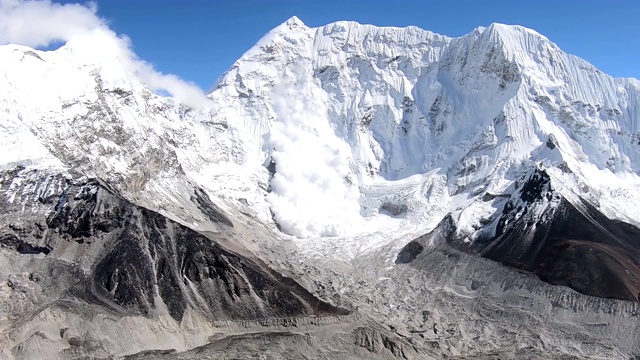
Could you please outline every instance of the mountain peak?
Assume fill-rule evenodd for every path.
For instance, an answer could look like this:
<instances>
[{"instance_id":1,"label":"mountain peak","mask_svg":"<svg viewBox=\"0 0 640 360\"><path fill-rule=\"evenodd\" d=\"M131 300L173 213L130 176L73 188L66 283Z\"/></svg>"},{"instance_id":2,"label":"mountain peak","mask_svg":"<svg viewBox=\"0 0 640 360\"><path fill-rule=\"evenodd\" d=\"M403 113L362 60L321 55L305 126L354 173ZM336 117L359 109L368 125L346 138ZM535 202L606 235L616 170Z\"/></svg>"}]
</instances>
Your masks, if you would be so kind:
<instances>
[{"instance_id":1,"label":"mountain peak","mask_svg":"<svg viewBox=\"0 0 640 360\"><path fill-rule=\"evenodd\" d=\"M304 23L301 19L296 16L293 16L288 19L282 23L271 30L266 36L268 36L275 33L279 34L283 34L292 32L296 32L302 30L306 30L310 28L304 24Z\"/></svg>"},{"instance_id":2,"label":"mountain peak","mask_svg":"<svg viewBox=\"0 0 640 360\"><path fill-rule=\"evenodd\" d=\"M293 16L287 20L286 20L284 24L285 24L291 28L306 26L296 15Z\"/></svg>"},{"instance_id":3,"label":"mountain peak","mask_svg":"<svg viewBox=\"0 0 640 360\"><path fill-rule=\"evenodd\" d=\"M488 30L497 32L503 34L526 33L542 37L544 37L543 35L534 30L521 25L513 24L506 24L494 22L490 24L487 28Z\"/></svg>"},{"instance_id":4,"label":"mountain peak","mask_svg":"<svg viewBox=\"0 0 640 360\"><path fill-rule=\"evenodd\" d=\"M526 54L534 54L540 52L540 45L543 44L553 47L559 50L556 45L552 43L549 39L534 30L518 25L510 25L498 23L493 23L488 27L483 29L481 37L490 42L499 43L504 49L508 53L515 57Z\"/></svg>"},{"instance_id":5,"label":"mountain peak","mask_svg":"<svg viewBox=\"0 0 640 360\"><path fill-rule=\"evenodd\" d=\"M502 45L508 48L526 49L530 43L550 42L545 36L529 28L519 25L511 25L499 23L493 23L486 27L480 27L475 29L474 33L479 33L481 37L487 41L500 43Z\"/></svg>"}]
</instances>

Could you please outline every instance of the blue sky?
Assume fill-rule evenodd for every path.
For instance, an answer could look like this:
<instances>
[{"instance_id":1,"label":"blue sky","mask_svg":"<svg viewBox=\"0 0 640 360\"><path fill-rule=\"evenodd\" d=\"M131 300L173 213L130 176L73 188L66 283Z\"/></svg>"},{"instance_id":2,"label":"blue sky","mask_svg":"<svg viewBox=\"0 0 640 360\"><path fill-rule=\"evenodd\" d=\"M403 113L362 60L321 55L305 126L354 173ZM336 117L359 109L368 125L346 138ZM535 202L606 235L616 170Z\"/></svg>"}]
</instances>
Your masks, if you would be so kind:
<instances>
[{"instance_id":1,"label":"blue sky","mask_svg":"<svg viewBox=\"0 0 640 360\"><path fill-rule=\"evenodd\" d=\"M480 26L485 26L493 22L523 25L534 29L548 37L566 51L586 59L605 72L615 76L640 78L640 0L488 0L392 1L388 0L348 1L323 0L313 1L291 0L243 0L227 1L205 0L98 0L98 14L108 20L112 29L131 38L137 54L163 72L174 73L208 91L225 70L268 31L295 14L308 26L318 26L340 20L350 20L382 26L416 26L449 36L461 36Z\"/></svg>"}]
</instances>

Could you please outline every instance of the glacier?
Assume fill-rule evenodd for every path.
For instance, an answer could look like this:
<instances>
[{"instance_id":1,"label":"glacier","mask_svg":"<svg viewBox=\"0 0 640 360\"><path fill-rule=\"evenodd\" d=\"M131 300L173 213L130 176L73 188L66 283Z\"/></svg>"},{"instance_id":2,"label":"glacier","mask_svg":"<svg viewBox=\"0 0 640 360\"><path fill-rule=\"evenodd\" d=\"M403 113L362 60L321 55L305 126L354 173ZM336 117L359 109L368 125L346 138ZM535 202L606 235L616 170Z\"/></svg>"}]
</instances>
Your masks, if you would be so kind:
<instances>
[{"instance_id":1,"label":"glacier","mask_svg":"<svg viewBox=\"0 0 640 360\"><path fill-rule=\"evenodd\" d=\"M633 320L640 283L633 261L613 250L607 253L626 265L628 293L596 301L580 286L549 280L581 291L561 290L467 253L471 250L515 268L537 274L534 266L519 266L527 246L503 256L501 239L519 239L518 231L534 234L558 214L578 214L598 228L606 219L640 227L640 127L640 82L635 79L612 78L582 59L566 53L544 36L525 27L493 24L455 39L416 28L386 28L343 21L312 29L295 16L261 38L218 80L204 107L157 94L113 51L94 52L96 38L70 41L56 51L43 51L20 45L0 45L0 126L1 170L8 174L0 189L12 213L48 216L58 211L56 203L36 199L62 196L72 189L93 189L123 209L134 205L170 219L171 242L184 233L214 234L224 248L292 275L342 317L343 301L371 307L376 318L394 321L393 329L435 320L427 341L438 341L439 351L452 355L491 353L508 342L495 340L508 325L489 325L482 335L472 325L485 315L469 315L467 307L495 309L494 301L530 299L540 316L519 305L504 311L509 315L527 313L526 326L550 322L536 341L527 333L513 335L531 347L587 356L598 353L598 344L606 343L616 353L599 352L604 357L638 354L638 341L628 337L639 325ZM211 320L194 310L206 292L194 284L197 276L185 269L190 305L175 311L169 297L144 297L144 308L153 309L169 331L151 326L156 334L180 330L183 310L193 327ZM466 341L443 341L436 324L454 324L458 315L466 319L455 326ZM207 339L189 340L171 337L171 346L184 351L205 344ZM119 355L161 348L161 339L120 349ZM608 325L581 340L571 336L596 323ZM543 177L542 195L526 195L526 185ZM24 184L40 184L45 173L67 185L29 187ZM242 303L273 306L249 290ZM289 293L313 304L317 299L297 288ZM156 215L130 215L143 228ZM75 261L82 250L60 250L60 256ZM12 347L38 341L13 334ZM496 342L473 350L473 337ZM33 251L50 246L35 237L29 245ZM589 308L586 321L572 310ZM615 233L611 239L627 245L625 236ZM117 338L124 330L103 325ZM0 266L4 273L12 273L8 260ZM428 307L431 316L413 316ZM247 276L233 269L235 281ZM157 262L156 253L141 253ZM413 348L400 341L405 352Z\"/></svg>"}]
</instances>

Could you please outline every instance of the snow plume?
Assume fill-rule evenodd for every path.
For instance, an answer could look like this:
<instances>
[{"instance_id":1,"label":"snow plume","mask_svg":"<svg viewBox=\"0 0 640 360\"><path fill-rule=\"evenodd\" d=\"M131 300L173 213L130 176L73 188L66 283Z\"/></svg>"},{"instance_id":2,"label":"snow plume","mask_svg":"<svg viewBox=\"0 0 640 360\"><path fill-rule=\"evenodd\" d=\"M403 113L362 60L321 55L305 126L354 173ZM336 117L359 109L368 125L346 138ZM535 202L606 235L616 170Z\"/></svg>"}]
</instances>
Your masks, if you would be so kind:
<instances>
[{"instance_id":1,"label":"snow plume","mask_svg":"<svg viewBox=\"0 0 640 360\"><path fill-rule=\"evenodd\" d=\"M350 150L347 144L336 136L327 115L327 97L309 78L311 65L303 66L297 64L294 71L289 70L284 76L284 81L272 91L272 105L277 119L270 132L270 144L272 148L272 158L276 165L276 172L271 183L271 192L267 197L276 220L283 232L302 238L343 235L356 229L362 220L358 199L360 195L357 184L351 184L349 162Z\"/></svg>"},{"instance_id":2,"label":"snow plume","mask_svg":"<svg viewBox=\"0 0 640 360\"><path fill-rule=\"evenodd\" d=\"M183 81L174 75L161 73L157 71L149 64L139 59L133 51L129 39L125 36L120 36L110 29L105 21L97 15L97 4L92 2L85 5L79 4L60 4L54 3L49 0L0 0L0 44L14 43L39 48L48 46L55 42L74 43L75 49L94 55L93 59L101 59L97 55L110 51L114 51L121 65L130 73L136 77L153 91L165 91L172 95L175 99L191 107L202 108L209 105L209 100L196 85Z\"/></svg>"}]
</instances>

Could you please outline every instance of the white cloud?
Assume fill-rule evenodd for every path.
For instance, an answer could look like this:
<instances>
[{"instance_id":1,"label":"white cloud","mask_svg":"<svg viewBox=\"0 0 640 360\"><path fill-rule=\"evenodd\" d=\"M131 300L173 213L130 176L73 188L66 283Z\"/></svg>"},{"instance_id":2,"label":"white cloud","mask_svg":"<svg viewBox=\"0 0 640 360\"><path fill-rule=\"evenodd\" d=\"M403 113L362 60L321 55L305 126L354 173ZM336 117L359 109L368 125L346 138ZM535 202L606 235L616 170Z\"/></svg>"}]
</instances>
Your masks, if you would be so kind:
<instances>
[{"instance_id":1,"label":"white cloud","mask_svg":"<svg viewBox=\"0 0 640 360\"><path fill-rule=\"evenodd\" d=\"M97 3L77 4L60 4L54 3L49 0L0 0L0 44L15 43L37 48L45 47L56 42L66 43L72 41L79 43L93 51L107 48L117 52L120 64L153 91L166 91L179 101L193 107L206 107L209 102L202 90L192 83L186 82L174 75L161 73L157 71L149 64L139 59L133 51L129 39L125 36L119 36L109 28L106 22L97 15Z\"/></svg>"},{"instance_id":2,"label":"white cloud","mask_svg":"<svg viewBox=\"0 0 640 360\"><path fill-rule=\"evenodd\" d=\"M76 35L107 26L96 14L97 7L94 2L86 5L74 4L57 4L45 1L0 0L0 43L17 43L33 47L46 46L55 41L67 41Z\"/></svg>"},{"instance_id":3,"label":"white cloud","mask_svg":"<svg viewBox=\"0 0 640 360\"><path fill-rule=\"evenodd\" d=\"M326 96L309 79L310 63L305 70L304 64L296 64L297 72L289 72L272 93L272 104L277 120L270 131L270 144L273 149L272 157L276 164L276 173L271 182L271 192L267 198L275 219L284 232L302 238L345 235L355 229L363 220L360 215L359 190L356 184L350 184L348 177L350 173L349 161L351 152L347 144L336 136L328 121Z\"/></svg>"}]
</instances>

